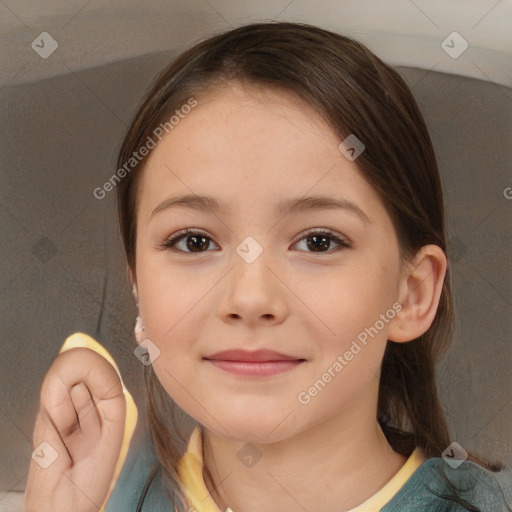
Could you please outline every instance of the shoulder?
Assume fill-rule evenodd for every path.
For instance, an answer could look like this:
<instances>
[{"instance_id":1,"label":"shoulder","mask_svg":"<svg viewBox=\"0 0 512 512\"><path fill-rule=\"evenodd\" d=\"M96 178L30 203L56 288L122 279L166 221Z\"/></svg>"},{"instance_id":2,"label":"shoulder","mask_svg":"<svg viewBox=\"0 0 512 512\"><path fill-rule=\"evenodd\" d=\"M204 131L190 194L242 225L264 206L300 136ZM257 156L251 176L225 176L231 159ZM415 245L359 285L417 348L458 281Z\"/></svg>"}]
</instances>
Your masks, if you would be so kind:
<instances>
[{"instance_id":1,"label":"shoulder","mask_svg":"<svg viewBox=\"0 0 512 512\"><path fill-rule=\"evenodd\" d=\"M456 467L452 467L443 458L431 458L422 463L394 498L383 508L382 512L405 510L409 510L413 507L429 507L428 510L440 512L445 511L464 511L469 510L485 512L512 512L512 482L510 468L506 468L499 472L493 472L471 461L465 461Z\"/></svg>"},{"instance_id":2,"label":"shoulder","mask_svg":"<svg viewBox=\"0 0 512 512\"><path fill-rule=\"evenodd\" d=\"M149 479L153 470L158 467L157 460L150 441L148 431L143 431L132 438L127 456L113 490L105 506L105 512L122 512L139 510L137 507L147 485L149 484L141 511L162 512L171 510L171 503L167 497L163 488L160 468L150 483Z\"/></svg>"}]
</instances>

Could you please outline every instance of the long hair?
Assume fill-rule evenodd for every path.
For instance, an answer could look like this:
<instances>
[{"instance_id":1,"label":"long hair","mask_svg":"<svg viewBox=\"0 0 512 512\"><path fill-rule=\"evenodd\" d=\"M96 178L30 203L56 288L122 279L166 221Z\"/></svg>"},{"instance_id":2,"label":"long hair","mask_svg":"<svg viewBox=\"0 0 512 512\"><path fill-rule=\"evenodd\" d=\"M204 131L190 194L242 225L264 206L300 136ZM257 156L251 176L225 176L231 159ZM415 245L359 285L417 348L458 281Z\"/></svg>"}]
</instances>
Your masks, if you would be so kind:
<instances>
[{"instance_id":1,"label":"long hair","mask_svg":"<svg viewBox=\"0 0 512 512\"><path fill-rule=\"evenodd\" d=\"M199 98L218 86L231 82L280 89L297 95L306 100L342 140L352 133L365 144L366 149L357 159L357 168L378 193L392 220L398 236L401 256L405 260L411 259L422 246L433 243L447 253L444 205L441 182L433 146L424 119L410 90L399 74L357 40L307 24L272 22L249 24L208 38L179 55L157 78L147 92L126 134L116 163L120 169L149 138L155 129L192 98ZM439 457L450 443L449 432L435 383L435 365L451 342L453 314L448 267L435 320L425 334L407 343L387 342L380 377L377 418L394 451L407 456L418 446L427 458ZM149 425L156 454L171 489L179 500L184 499L176 466L178 453L172 431L172 410L177 407L161 385L151 366L145 368ZM142 158L117 185L120 228L129 267L135 271L136 222L138 189L146 158ZM471 454L469 459L478 461L488 469L498 470L501 466L482 463Z\"/></svg>"}]
</instances>

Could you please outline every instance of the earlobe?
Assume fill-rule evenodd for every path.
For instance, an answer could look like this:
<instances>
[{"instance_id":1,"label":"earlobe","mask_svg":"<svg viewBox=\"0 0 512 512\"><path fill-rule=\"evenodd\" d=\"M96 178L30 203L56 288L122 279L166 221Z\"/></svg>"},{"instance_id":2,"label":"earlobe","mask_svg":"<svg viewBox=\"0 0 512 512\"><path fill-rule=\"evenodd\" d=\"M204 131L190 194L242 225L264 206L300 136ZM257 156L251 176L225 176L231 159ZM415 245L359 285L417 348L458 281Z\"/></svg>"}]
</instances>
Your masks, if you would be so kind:
<instances>
[{"instance_id":1,"label":"earlobe","mask_svg":"<svg viewBox=\"0 0 512 512\"><path fill-rule=\"evenodd\" d=\"M131 268L127 265L127 270L130 282L132 286L132 292L137 303L138 303L138 295L136 279L134 273Z\"/></svg>"},{"instance_id":2,"label":"earlobe","mask_svg":"<svg viewBox=\"0 0 512 512\"><path fill-rule=\"evenodd\" d=\"M134 335L136 340L138 344L141 344L146 338L146 330L141 317L137 315L136 319L136 323L134 329Z\"/></svg>"},{"instance_id":3,"label":"earlobe","mask_svg":"<svg viewBox=\"0 0 512 512\"><path fill-rule=\"evenodd\" d=\"M399 288L399 302L403 307L390 324L388 332L388 340L398 342L406 342L417 338L427 332L435 317L443 288L447 265L446 256L442 249L436 245L425 245L418 251L412 263L405 266Z\"/></svg>"},{"instance_id":4,"label":"earlobe","mask_svg":"<svg viewBox=\"0 0 512 512\"><path fill-rule=\"evenodd\" d=\"M136 322L134 328L134 335L136 340L139 345L146 339L146 331L139 309L139 314L136 318ZM138 310L139 308L138 292L136 278L131 268L127 265L127 269L130 281L132 285L132 292L134 296Z\"/></svg>"}]
</instances>

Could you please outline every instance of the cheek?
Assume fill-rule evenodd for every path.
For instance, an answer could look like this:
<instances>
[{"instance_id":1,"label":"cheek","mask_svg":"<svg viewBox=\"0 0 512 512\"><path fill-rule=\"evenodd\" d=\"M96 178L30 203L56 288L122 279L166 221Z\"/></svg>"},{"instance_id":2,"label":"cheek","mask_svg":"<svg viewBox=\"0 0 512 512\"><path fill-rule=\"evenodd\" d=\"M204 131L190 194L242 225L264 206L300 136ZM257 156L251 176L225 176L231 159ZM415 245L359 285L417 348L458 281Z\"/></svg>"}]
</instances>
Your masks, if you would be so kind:
<instances>
[{"instance_id":1,"label":"cheek","mask_svg":"<svg viewBox=\"0 0 512 512\"><path fill-rule=\"evenodd\" d=\"M171 265L165 261L165 254L158 254L151 258L141 258L139 275L140 307L141 314L147 327L148 335L154 338L157 344L162 344L164 349L167 344L185 343L187 337L182 334L187 333L190 338L200 327L200 317L204 314L203 310L208 299L208 292L214 287L218 280L217 274L212 272L202 272L199 278L197 268Z\"/></svg>"},{"instance_id":2,"label":"cheek","mask_svg":"<svg viewBox=\"0 0 512 512\"><path fill-rule=\"evenodd\" d=\"M325 399L328 404L330 395L339 405L349 400L371 381L378 380L382 360L387 342L388 326L395 314L392 306L395 301L397 286L397 267L372 254L368 259L360 258L356 264L340 267L324 276L302 282L300 296L308 298L307 304L315 314L309 311L301 317L302 325L310 338L315 340L316 351L315 355L319 364L315 366L313 382L317 379L333 381L326 388ZM320 370L331 374L317 374Z\"/></svg>"},{"instance_id":3,"label":"cheek","mask_svg":"<svg viewBox=\"0 0 512 512\"><path fill-rule=\"evenodd\" d=\"M348 403L356 396L371 382L378 387L381 364L387 342L387 330L389 322L394 316L393 308L396 273L389 266L385 269L374 260L371 265L351 266L340 268L324 276L302 282L298 296L302 298L308 307L301 306L305 313L300 316L301 330L313 341L314 350L313 355L317 362L312 368L312 374L302 391L308 394L308 386L314 386L320 381L327 383L321 392L322 398L311 402L318 415L324 414L326 406L330 412L333 403L341 407Z\"/></svg>"},{"instance_id":4,"label":"cheek","mask_svg":"<svg viewBox=\"0 0 512 512\"><path fill-rule=\"evenodd\" d=\"M320 273L302 280L295 289L298 297L306 314L303 318L322 335L323 339L340 340L346 340L355 336L366 327L373 325L379 316L391 308L396 296L397 286L397 270L390 264L380 261L375 257L370 257L367 262L361 259L356 263L335 268L327 272Z\"/></svg>"}]
</instances>

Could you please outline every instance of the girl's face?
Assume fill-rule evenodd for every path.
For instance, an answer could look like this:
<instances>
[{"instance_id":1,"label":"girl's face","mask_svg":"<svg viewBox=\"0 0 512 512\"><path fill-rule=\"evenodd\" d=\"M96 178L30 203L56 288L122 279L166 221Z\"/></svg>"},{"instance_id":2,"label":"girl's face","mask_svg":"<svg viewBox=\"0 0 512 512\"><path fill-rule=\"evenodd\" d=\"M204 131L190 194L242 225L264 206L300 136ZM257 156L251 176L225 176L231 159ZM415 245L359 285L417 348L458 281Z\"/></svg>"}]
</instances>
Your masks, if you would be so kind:
<instances>
[{"instance_id":1,"label":"girl's face","mask_svg":"<svg viewBox=\"0 0 512 512\"><path fill-rule=\"evenodd\" d=\"M309 105L287 93L230 85L198 99L198 103L150 152L141 184L137 225L136 274L140 311L148 337L161 352L152 365L164 388L183 410L223 438L267 442L282 440L328 420L344 420L376 406L380 367L390 325L395 322L401 269L398 240L390 217L376 192L362 177L355 163L339 151L340 140ZM274 366L284 371L261 375L239 375L206 358L218 352L232 349L277 351L294 359ZM186 227L194 231L175 241L174 249L164 247L167 240ZM240 368L244 365L225 362L225 366ZM189 199L165 205L185 195Z\"/></svg>"}]
</instances>

